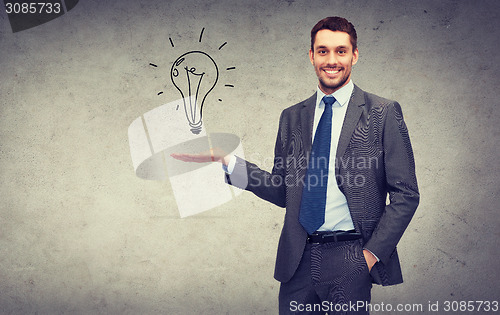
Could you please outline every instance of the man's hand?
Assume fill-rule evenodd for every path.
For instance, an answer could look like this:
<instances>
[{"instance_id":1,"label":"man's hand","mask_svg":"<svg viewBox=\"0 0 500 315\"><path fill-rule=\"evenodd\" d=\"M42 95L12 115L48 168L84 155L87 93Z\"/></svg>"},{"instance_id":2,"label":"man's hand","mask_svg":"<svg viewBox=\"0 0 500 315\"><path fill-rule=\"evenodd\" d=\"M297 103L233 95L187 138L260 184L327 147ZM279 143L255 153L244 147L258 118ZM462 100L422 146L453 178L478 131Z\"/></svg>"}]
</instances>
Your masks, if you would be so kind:
<instances>
[{"instance_id":1,"label":"man's hand","mask_svg":"<svg viewBox=\"0 0 500 315\"><path fill-rule=\"evenodd\" d=\"M366 262L368 266L370 272L373 266L377 261L377 258L369 251L365 249L364 248L363 252Z\"/></svg>"},{"instance_id":2,"label":"man's hand","mask_svg":"<svg viewBox=\"0 0 500 315\"><path fill-rule=\"evenodd\" d=\"M186 162L204 163L209 162L219 162L225 164L223 165L228 165L230 158L227 153L222 150L218 148L212 148L209 150L201 153L195 154L172 153L171 156L176 159Z\"/></svg>"}]
</instances>

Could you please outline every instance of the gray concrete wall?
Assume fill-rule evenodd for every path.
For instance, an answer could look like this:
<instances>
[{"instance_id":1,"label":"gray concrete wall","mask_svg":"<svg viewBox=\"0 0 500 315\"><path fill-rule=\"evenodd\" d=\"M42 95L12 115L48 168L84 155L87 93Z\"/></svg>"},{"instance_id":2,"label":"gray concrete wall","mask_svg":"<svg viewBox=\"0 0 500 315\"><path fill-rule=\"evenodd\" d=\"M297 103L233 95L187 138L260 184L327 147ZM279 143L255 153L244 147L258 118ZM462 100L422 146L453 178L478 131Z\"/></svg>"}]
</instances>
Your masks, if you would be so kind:
<instances>
[{"instance_id":1,"label":"gray concrete wall","mask_svg":"<svg viewBox=\"0 0 500 315\"><path fill-rule=\"evenodd\" d=\"M133 120L149 110L179 98L168 77L172 61L187 50L202 48L211 53L221 67L237 67L234 71L221 72L221 80L203 114L209 132L229 132L240 136L247 157L269 168L280 111L314 93L316 78L307 56L310 28L321 18L332 15L344 16L356 25L359 36L360 61L354 68L353 81L364 89L401 102L412 140L422 200L417 213L399 245L405 283L396 287L373 289L373 303L422 303L425 310L430 302L481 300L499 300L499 183L498 110L500 13L499 1L275 1L81 1L74 9L57 19L26 31L12 33L5 12L0 13L0 314L277 314L278 283L273 278L275 252L283 220L283 211L246 192L226 204L199 215L180 220L169 181L146 181L134 175L126 130ZM204 27L203 42L197 42Z\"/></svg>"}]
</instances>

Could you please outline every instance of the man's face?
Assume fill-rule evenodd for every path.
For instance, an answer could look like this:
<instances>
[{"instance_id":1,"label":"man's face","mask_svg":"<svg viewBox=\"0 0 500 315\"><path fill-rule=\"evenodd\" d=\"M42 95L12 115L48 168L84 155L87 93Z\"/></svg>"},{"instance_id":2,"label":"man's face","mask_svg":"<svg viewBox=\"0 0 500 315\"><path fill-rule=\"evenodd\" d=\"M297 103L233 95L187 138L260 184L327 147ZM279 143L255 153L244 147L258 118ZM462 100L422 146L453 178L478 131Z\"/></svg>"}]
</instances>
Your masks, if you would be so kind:
<instances>
[{"instance_id":1,"label":"man's face","mask_svg":"<svg viewBox=\"0 0 500 315\"><path fill-rule=\"evenodd\" d=\"M348 83L350 79L352 66L358 61L358 49L353 52L350 40L350 35L344 32L328 30L324 29L317 32L314 43L314 51L310 50L309 54L311 62L314 67L319 80L319 88L326 94L331 94Z\"/></svg>"}]
</instances>

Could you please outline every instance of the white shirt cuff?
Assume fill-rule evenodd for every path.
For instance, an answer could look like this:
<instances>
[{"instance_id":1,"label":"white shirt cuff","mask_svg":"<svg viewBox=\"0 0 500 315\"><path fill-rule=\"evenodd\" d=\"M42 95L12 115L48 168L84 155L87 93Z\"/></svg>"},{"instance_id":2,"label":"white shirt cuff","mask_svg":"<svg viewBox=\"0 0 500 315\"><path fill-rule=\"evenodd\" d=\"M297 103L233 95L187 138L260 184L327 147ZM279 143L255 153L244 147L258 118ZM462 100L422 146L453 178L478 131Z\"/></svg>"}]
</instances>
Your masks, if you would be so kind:
<instances>
[{"instance_id":1,"label":"white shirt cuff","mask_svg":"<svg viewBox=\"0 0 500 315\"><path fill-rule=\"evenodd\" d=\"M222 168L224 171L225 172L230 175L233 171L236 163L236 156L232 155L230 156L230 160L227 166L223 164L222 163Z\"/></svg>"}]
</instances>

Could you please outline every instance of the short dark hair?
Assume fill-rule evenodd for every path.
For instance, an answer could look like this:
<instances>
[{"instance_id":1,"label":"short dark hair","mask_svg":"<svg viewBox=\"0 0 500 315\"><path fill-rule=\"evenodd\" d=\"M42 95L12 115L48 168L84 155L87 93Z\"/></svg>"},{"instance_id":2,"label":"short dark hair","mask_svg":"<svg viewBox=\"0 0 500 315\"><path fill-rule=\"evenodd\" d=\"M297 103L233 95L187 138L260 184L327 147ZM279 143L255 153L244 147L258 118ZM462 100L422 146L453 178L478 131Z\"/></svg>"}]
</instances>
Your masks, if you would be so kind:
<instances>
[{"instance_id":1,"label":"short dark hair","mask_svg":"<svg viewBox=\"0 0 500 315\"><path fill-rule=\"evenodd\" d=\"M321 20L312 28L311 33L311 50L314 51L314 45L315 39L317 32L321 30L326 29L333 31L339 31L344 32L350 35L350 40L353 48L353 52L357 47L357 34L353 24L344 18L335 16L336 17L328 17Z\"/></svg>"}]
</instances>

